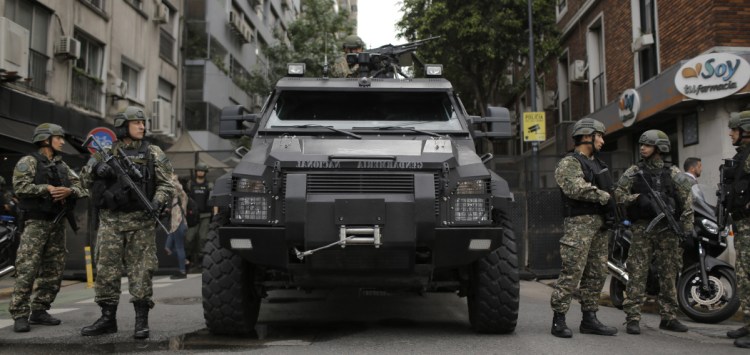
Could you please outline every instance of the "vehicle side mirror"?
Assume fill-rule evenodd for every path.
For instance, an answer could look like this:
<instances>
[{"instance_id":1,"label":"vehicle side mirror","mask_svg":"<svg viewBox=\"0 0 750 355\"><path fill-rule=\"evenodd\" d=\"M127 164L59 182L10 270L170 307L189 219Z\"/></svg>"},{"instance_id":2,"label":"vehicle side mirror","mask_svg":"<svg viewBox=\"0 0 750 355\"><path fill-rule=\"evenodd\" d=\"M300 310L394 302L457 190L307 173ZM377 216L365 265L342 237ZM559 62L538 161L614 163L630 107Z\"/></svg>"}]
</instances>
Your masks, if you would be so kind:
<instances>
[{"instance_id":1,"label":"vehicle side mirror","mask_svg":"<svg viewBox=\"0 0 750 355\"><path fill-rule=\"evenodd\" d=\"M240 105L228 106L222 109L220 119L219 136L226 139L239 138L246 135L251 136L257 131L258 115L249 113L245 107Z\"/></svg>"},{"instance_id":2,"label":"vehicle side mirror","mask_svg":"<svg viewBox=\"0 0 750 355\"><path fill-rule=\"evenodd\" d=\"M485 129L485 125L481 125L481 130L474 130L474 137L486 137L492 139L503 139L512 138L513 134L510 119L510 113L508 109L503 107L487 107L487 117L470 116L470 122L472 125L486 123L486 132Z\"/></svg>"}]
</instances>

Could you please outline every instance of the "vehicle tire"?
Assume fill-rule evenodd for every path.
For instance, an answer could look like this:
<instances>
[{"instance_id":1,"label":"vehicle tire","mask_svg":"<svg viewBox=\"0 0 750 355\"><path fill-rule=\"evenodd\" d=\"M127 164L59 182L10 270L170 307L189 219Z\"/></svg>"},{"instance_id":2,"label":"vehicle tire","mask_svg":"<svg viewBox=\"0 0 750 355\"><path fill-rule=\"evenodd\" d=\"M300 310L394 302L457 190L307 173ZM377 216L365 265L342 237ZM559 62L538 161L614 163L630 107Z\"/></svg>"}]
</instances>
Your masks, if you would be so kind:
<instances>
[{"instance_id":1,"label":"vehicle tire","mask_svg":"<svg viewBox=\"0 0 750 355\"><path fill-rule=\"evenodd\" d=\"M247 334L253 332L258 317L261 298L259 293L255 286L255 271L252 265L230 251L222 248L219 243L218 228L228 223L228 216L224 213L215 215L210 226L204 251L202 278L202 290L204 317L208 329L212 334L225 335Z\"/></svg>"},{"instance_id":2,"label":"vehicle tire","mask_svg":"<svg viewBox=\"0 0 750 355\"><path fill-rule=\"evenodd\" d=\"M519 304L519 281L517 255L515 238L510 221L505 213L499 213L499 222L504 228L504 234L501 246L473 264L471 268L469 293L467 299L470 323L474 331L481 333L492 333L497 334L510 333L514 331L517 323Z\"/></svg>"},{"instance_id":3,"label":"vehicle tire","mask_svg":"<svg viewBox=\"0 0 750 355\"><path fill-rule=\"evenodd\" d=\"M610 277L610 288L609 292L611 301L613 306L621 310L623 309L624 296L626 285L621 281L614 277Z\"/></svg>"},{"instance_id":4,"label":"vehicle tire","mask_svg":"<svg viewBox=\"0 0 750 355\"><path fill-rule=\"evenodd\" d=\"M707 293L701 293L701 279L700 270L697 265L683 272L678 279L677 291L679 307L688 317L698 322L707 323L716 323L724 321L734 315L740 307L740 302L738 297L735 271L726 267L716 267L708 272L709 284L711 291Z\"/></svg>"}]
</instances>

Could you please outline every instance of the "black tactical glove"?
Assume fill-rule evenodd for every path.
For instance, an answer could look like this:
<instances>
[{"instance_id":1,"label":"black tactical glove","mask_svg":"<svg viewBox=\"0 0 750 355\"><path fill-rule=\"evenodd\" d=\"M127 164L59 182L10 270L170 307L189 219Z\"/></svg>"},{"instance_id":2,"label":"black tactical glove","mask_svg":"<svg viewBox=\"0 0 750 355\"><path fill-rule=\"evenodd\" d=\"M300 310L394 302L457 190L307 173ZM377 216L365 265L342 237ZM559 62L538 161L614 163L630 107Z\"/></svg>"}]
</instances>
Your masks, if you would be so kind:
<instances>
[{"instance_id":1,"label":"black tactical glove","mask_svg":"<svg viewBox=\"0 0 750 355\"><path fill-rule=\"evenodd\" d=\"M165 204L160 201L156 198L153 198L151 202L151 206L156 216L159 216L164 208L165 206Z\"/></svg>"},{"instance_id":2,"label":"black tactical glove","mask_svg":"<svg viewBox=\"0 0 750 355\"><path fill-rule=\"evenodd\" d=\"M102 178L112 178L116 176L114 170L110 165L105 162L100 162L94 167L94 171L96 175Z\"/></svg>"},{"instance_id":3,"label":"black tactical glove","mask_svg":"<svg viewBox=\"0 0 750 355\"><path fill-rule=\"evenodd\" d=\"M653 205L650 197L646 194L640 194L637 199L636 202L639 209L646 211L653 211Z\"/></svg>"}]
</instances>

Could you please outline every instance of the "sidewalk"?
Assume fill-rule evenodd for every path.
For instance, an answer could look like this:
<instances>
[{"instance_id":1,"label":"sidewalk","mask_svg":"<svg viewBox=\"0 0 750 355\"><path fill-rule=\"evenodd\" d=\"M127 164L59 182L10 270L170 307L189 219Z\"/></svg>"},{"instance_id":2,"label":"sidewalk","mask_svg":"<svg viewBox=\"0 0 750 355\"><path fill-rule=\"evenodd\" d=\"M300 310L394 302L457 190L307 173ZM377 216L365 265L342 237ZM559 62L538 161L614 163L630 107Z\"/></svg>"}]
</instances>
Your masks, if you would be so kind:
<instances>
[{"instance_id":1,"label":"sidewalk","mask_svg":"<svg viewBox=\"0 0 750 355\"><path fill-rule=\"evenodd\" d=\"M15 277L11 276L7 276L0 279L0 300L5 299L9 299L12 294L15 282ZM76 284L81 283L81 281L75 280L63 280L61 286L64 287Z\"/></svg>"}]
</instances>

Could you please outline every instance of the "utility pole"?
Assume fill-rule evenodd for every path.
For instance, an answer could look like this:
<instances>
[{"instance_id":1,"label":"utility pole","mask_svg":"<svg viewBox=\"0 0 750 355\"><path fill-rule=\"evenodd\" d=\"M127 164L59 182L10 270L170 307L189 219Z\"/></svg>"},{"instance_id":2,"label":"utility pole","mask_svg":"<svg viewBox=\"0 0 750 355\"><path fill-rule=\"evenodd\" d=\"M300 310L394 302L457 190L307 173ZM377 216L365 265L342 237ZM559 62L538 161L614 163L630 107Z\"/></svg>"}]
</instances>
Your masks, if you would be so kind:
<instances>
[{"instance_id":1,"label":"utility pole","mask_svg":"<svg viewBox=\"0 0 750 355\"><path fill-rule=\"evenodd\" d=\"M529 33L529 51L530 85L530 97L532 109L533 112L537 112L536 87L535 61L534 50L533 26L532 5L532 0L528 0L528 11ZM538 157L539 141L532 141L532 152L531 183L533 191L539 189L539 166Z\"/></svg>"}]
</instances>

